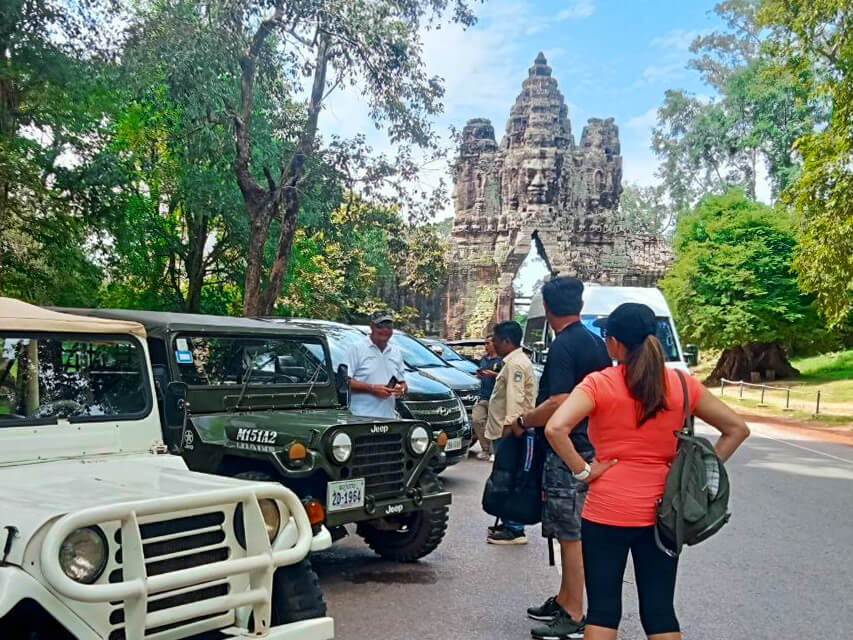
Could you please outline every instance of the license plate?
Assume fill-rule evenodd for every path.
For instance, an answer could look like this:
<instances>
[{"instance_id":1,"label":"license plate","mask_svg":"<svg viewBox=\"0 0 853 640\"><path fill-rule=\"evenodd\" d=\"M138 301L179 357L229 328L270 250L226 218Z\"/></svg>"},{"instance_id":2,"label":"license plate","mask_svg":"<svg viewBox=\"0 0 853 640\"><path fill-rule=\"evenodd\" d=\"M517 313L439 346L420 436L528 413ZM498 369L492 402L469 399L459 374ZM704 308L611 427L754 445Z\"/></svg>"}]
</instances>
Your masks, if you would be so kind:
<instances>
[{"instance_id":1,"label":"license plate","mask_svg":"<svg viewBox=\"0 0 853 640\"><path fill-rule=\"evenodd\" d=\"M448 440L445 447L445 451L447 452L460 450L462 447L462 437L457 438L452 438Z\"/></svg>"},{"instance_id":2,"label":"license plate","mask_svg":"<svg viewBox=\"0 0 853 640\"><path fill-rule=\"evenodd\" d=\"M365 482L364 478L350 480L329 482L327 488L327 511L330 512L362 507L364 504Z\"/></svg>"}]
</instances>

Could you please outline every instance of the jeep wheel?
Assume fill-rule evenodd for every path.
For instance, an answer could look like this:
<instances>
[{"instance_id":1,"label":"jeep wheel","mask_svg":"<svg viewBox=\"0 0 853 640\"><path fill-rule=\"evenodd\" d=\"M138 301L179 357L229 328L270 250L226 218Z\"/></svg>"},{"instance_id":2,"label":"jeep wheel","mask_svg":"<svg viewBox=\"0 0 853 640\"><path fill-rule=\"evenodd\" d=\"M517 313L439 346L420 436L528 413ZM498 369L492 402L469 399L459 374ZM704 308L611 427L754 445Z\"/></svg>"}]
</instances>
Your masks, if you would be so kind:
<instances>
[{"instance_id":1,"label":"jeep wheel","mask_svg":"<svg viewBox=\"0 0 853 640\"><path fill-rule=\"evenodd\" d=\"M401 562L413 562L427 555L437 548L444 536L447 527L449 507L445 505L434 509L426 509L391 518L359 523L358 531L372 550L385 559ZM422 475L419 485L426 495L440 491L442 487L440 480L432 471L427 470Z\"/></svg>"},{"instance_id":2,"label":"jeep wheel","mask_svg":"<svg viewBox=\"0 0 853 640\"><path fill-rule=\"evenodd\" d=\"M311 565L310 559L306 556L302 561L296 564L279 568L275 571L273 579L272 610L272 624L276 625L325 616L326 606L318 577ZM277 481L274 477L267 473L256 471L249 471L234 475L237 478L255 481Z\"/></svg>"}]
</instances>

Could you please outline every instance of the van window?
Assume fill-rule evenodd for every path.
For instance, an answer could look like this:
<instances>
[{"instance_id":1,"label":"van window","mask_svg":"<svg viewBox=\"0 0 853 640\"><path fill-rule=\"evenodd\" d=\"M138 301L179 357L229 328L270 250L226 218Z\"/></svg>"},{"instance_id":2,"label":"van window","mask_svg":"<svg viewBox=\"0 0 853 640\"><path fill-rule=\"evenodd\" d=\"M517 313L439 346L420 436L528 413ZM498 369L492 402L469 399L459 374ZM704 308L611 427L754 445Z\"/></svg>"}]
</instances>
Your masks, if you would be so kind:
<instances>
[{"instance_id":1,"label":"van window","mask_svg":"<svg viewBox=\"0 0 853 640\"><path fill-rule=\"evenodd\" d=\"M523 340L523 345L531 350L535 350L536 342L545 342L545 326L546 320L544 316L527 318Z\"/></svg>"},{"instance_id":2,"label":"van window","mask_svg":"<svg viewBox=\"0 0 853 640\"><path fill-rule=\"evenodd\" d=\"M670 319L666 317L660 316L657 319L657 330L656 335L663 348L665 360L669 362L674 362L681 361ZM582 315L581 320L585 327L603 339L607 336L604 328L606 324L607 316Z\"/></svg>"}]
</instances>

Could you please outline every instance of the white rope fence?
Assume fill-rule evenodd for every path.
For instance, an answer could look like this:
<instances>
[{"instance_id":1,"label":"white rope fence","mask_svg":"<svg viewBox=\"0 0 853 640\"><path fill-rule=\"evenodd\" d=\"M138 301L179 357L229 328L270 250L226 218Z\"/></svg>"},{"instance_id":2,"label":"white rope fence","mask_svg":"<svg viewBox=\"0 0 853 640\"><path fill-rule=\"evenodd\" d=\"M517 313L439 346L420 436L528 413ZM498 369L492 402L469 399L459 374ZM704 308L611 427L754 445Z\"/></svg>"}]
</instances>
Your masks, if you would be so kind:
<instances>
[{"instance_id":1,"label":"white rope fence","mask_svg":"<svg viewBox=\"0 0 853 640\"><path fill-rule=\"evenodd\" d=\"M756 389L760 390L760 400L758 406L763 407L769 406L765 402L765 396L767 391L779 391L785 393L785 405L784 410L789 411L795 410L791 405L791 399L792 391L795 393L803 393L791 387L784 387L753 383L749 383L741 380L737 381L722 379L720 381L720 395L724 397L727 385L730 387L737 387L739 399L744 399L744 389ZM814 402L814 415L819 415L821 407L821 390L819 389L814 392L815 397ZM808 393L810 398L812 393Z\"/></svg>"}]
</instances>

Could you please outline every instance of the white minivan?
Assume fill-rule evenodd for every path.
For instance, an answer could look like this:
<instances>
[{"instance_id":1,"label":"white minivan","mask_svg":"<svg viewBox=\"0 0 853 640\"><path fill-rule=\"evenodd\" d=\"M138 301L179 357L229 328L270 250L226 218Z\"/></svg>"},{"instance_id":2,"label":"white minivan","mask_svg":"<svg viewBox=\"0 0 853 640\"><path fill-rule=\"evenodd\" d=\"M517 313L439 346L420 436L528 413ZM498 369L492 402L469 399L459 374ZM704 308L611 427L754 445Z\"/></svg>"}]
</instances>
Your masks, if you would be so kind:
<instances>
[{"instance_id":1,"label":"white minivan","mask_svg":"<svg viewBox=\"0 0 853 640\"><path fill-rule=\"evenodd\" d=\"M601 286L593 283L584 283L583 306L580 319L587 328L603 338L606 319L615 308L626 302L642 303L648 306L655 312L658 321L657 336L662 345L668 367L687 370L687 365L670 309L660 289L654 288ZM523 344L534 352L535 363L541 364L547 356L547 351L554 336L552 330L547 326L541 290L533 296L524 329Z\"/></svg>"}]
</instances>

